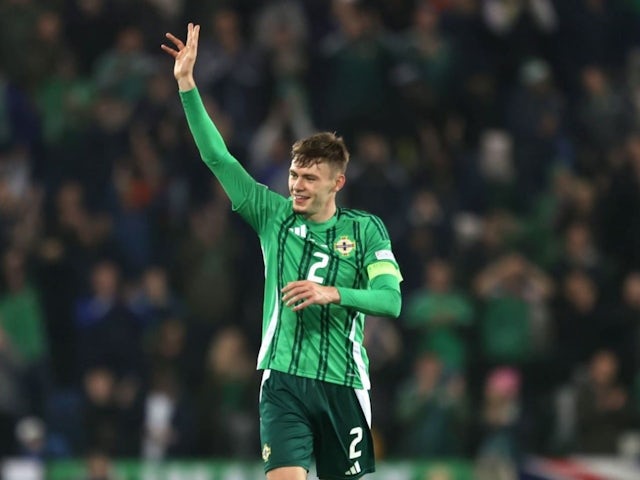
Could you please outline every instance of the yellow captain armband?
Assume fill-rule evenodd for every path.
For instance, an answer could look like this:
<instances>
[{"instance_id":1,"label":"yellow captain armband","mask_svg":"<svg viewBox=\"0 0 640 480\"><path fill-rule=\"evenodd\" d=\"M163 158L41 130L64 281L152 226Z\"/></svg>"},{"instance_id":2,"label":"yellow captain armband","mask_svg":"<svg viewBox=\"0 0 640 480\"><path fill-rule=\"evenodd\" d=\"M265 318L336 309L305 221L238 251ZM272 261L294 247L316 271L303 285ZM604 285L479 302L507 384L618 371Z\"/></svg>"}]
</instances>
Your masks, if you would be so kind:
<instances>
[{"instance_id":1,"label":"yellow captain armband","mask_svg":"<svg viewBox=\"0 0 640 480\"><path fill-rule=\"evenodd\" d=\"M371 264L367 266L367 270L369 281L373 280L376 276L387 274L395 276L399 281L403 280L401 273L395 265L389 262L384 261L380 261Z\"/></svg>"}]
</instances>

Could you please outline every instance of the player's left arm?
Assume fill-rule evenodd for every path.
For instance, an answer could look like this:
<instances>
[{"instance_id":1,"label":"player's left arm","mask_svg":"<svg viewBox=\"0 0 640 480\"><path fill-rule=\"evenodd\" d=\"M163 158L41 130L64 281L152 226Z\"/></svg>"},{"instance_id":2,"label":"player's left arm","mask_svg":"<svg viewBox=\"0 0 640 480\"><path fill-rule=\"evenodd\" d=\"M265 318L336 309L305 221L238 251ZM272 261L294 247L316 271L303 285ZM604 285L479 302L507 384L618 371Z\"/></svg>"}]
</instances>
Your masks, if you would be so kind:
<instances>
[{"instance_id":1,"label":"player's left arm","mask_svg":"<svg viewBox=\"0 0 640 480\"><path fill-rule=\"evenodd\" d=\"M295 312L311 305L325 305L331 303L354 309L369 315L392 317L396 318L400 315L401 305L400 280L394 275L386 274L375 277L370 283L370 289L358 289L321 285L310 280L292 281L283 288L283 302Z\"/></svg>"},{"instance_id":2,"label":"player's left arm","mask_svg":"<svg viewBox=\"0 0 640 480\"><path fill-rule=\"evenodd\" d=\"M389 317L397 318L400 314L402 303L402 299L400 287L401 277L394 275L396 274L386 273L375 277L370 282L368 289L356 289L341 287L337 287L340 298L339 304L345 307L354 309L369 315Z\"/></svg>"}]
</instances>

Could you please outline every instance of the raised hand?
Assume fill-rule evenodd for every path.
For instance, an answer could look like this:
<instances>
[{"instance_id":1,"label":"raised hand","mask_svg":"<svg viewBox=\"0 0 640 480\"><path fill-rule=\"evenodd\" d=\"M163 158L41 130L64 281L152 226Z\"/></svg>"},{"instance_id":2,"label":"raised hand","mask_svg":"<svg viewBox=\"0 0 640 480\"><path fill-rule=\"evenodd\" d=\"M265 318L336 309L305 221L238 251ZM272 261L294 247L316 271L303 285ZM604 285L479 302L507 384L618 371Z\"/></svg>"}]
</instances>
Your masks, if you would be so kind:
<instances>
[{"instance_id":1,"label":"raised hand","mask_svg":"<svg viewBox=\"0 0 640 480\"><path fill-rule=\"evenodd\" d=\"M193 79L193 72L197 54L198 42L200 26L189 22L188 27L186 43L184 43L178 38L171 33L166 33L166 37L175 45L175 49L165 45L161 45L162 50L172 56L175 60L174 67L174 75L178 83L180 90L188 90L195 87L195 83Z\"/></svg>"}]
</instances>

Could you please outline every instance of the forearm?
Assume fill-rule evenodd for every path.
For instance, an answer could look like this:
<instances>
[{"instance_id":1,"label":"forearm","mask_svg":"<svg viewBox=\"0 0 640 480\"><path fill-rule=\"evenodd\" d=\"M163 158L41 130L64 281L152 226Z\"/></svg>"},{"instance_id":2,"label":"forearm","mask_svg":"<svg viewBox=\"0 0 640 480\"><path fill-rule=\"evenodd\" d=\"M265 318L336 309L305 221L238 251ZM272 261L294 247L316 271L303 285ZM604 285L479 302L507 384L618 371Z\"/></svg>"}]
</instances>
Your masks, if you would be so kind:
<instances>
[{"instance_id":1,"label":"forearm","mask_svg":"<svg viewBox=\"0 0 640 480\"><path fill-rule=\"evenodd\" d=\"M398 317L400 313L402 302L398 279L390 275L376 277L372 283L370 289L357 289L341 287L336 287L340 296L340 305L357 310L366 314L371 315L390 317Z\"/></svg>"},{"instance_id":2,"label":"forearm","mask_svg":"<svg viewBox=\"0 0 640 480\"><path fill-rule=\"evenodd\" d=\"M231 156L219 131L207 113L197 88L193 88L186 91L179 90L180 97L190 130L204 162L215 173L217 164L235 160Z\"/></svg>"}]
</instances>

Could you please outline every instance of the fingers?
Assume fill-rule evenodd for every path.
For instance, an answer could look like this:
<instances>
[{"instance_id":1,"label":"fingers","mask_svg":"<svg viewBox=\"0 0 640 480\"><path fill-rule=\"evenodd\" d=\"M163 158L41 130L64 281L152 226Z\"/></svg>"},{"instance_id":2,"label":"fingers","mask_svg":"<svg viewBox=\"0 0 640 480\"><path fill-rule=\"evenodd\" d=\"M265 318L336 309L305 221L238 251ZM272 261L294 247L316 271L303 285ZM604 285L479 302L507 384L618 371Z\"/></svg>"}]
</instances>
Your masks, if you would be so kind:
<instances>
[{"instance_id":1,"label":"fingers","mask_svg":"<svg viewBox=\"0 0 640 480\"><path fill-rule=\"evenodd\" d=\"M324 288L313 282L304 280L306 281L296 281L288 283L282 290L283 295L282 300L287 307L291 307L294 312L315 304L321 305L329 303L328 297L326 297L320 289Z\"/></svg>"},{"instance_id":2,"label":"fingers","mask_svg":"<svg viewBox=\"0 0 640 480\"><path fill-rule=\"evenodd\" d=\"M182 50L185 46L185 45L181 40L171 33L168 32L164 35L175 44L178 49L178 51Z\"/></svg>"},{"instance_id":3,"label":"fingers","mask_svg":"<svg viewBox=\"0 0 640 480\"><path fill-rule=\"evenodd\" d=\"M176 50L161 43L161 49L170 55L175 59L178 55L180 51L184 48L184 43L179 39L169 32L164 35L175 44L178 50Z\"/></svg>"},{"instance_id":4,"label":"fingers","mask_svg":"<svg viewBox=\"0 0 640 480\"><path fill-rule=\"evenodd\" d=\"M172 48L165 45L161 45L161 49L170 55L175 59L182 50L187 47L191 47L197 50L200 29L200 25L195 25L189 22L188 27L186 44L176 36L169 32L165 34L166 38L170 40L174 44L177 49Z\"/></svg>"},{"instance_id":5,"label":"fingers","mask_svg":"<svg viewBox=\"0 0 640 480\"><path fill-rule=\"evenodd\" d=\"M198 45L199 35L200 29L200 25L196 25L194 28L193 38L192 39L192 43L194 48L197 49Z\"/></svg>"},{"instance_id":6,"label":"fingers","mask_svg":"<svg viewBox=\"0 0 640 480\"><path fill-rule=\"evenodd\" d=\"M307 299L303 301L292 307L292 311L296 312L297 311L301 310L313 304L314 302L311 300L313 299Z\"/></svg>"},{"instance_id":7,"label":"fingers","mask_svg":"<svg viewBox=\"0 0 640 480\"><path fill-rule=\"evenodd\" d=\"M170 55L175 59L177 56L179 52L163 44L160 45L160 46L162 50L169 54Z\"/></svg>"},{"instance_id":8,"label":"fingers","mask_svg":"<svg viewBox=\"0 0 640 480\"><path fill-rule=\"evenodd\" d=\"M195 25L192 23L188 23L187 42L186 46L190 47L197 48L199 35L200 27L199 25Z\"/></svg>"},{"instance_id":9,"label":"fingers","mask_svg":"<svg viewBox=\"0 0 640 480\"><path fill-rule=\"evenodd\" d=\"M283 290L284 295L281 300L288 306L295 305L298 301L302 300L310 295L310 290L303 285L297 285L297 286L289 284Z\"/></svg>"}]
</instances>

